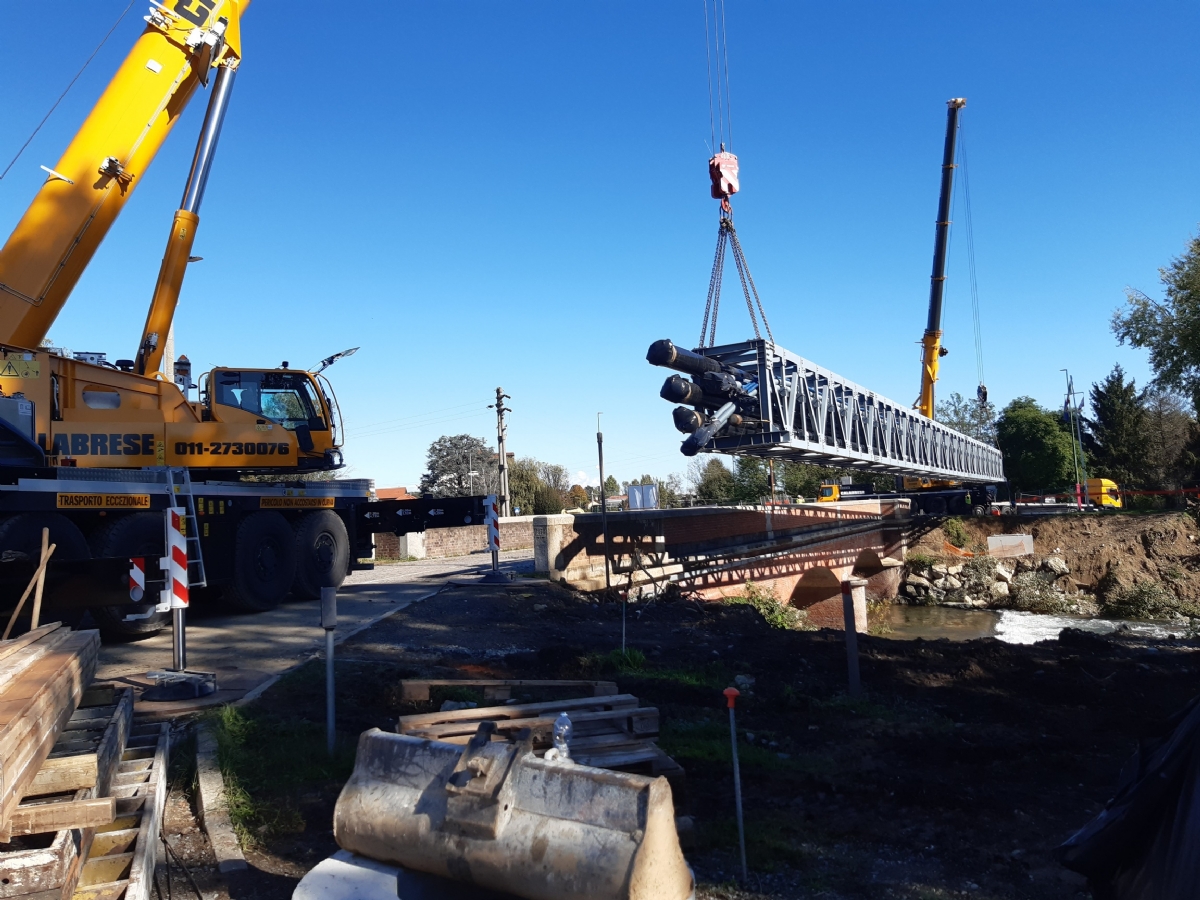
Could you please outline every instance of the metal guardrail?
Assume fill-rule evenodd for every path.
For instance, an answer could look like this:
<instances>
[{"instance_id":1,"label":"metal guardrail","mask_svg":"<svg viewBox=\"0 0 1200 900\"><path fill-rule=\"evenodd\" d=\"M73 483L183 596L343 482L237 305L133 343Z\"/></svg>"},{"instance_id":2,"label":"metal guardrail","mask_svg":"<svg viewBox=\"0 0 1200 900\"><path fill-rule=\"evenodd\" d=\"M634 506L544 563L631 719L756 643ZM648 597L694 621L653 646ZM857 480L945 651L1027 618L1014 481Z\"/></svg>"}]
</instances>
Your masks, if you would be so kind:
<instances>
[{"instance_id":1,"label":"metal guardrail","mask_svg":"<svg viewBox=\"0 0 1200 900\"><path fill-rule=\"evenodd\" d=\"M701 451L755 456L905 475L945 478L968 483L996 483L1005 479L1000 451L862 387L763 339L703 349L702 355L741 370L758 384L759 418L718 434Z\"/></svg>"}]
</instances>

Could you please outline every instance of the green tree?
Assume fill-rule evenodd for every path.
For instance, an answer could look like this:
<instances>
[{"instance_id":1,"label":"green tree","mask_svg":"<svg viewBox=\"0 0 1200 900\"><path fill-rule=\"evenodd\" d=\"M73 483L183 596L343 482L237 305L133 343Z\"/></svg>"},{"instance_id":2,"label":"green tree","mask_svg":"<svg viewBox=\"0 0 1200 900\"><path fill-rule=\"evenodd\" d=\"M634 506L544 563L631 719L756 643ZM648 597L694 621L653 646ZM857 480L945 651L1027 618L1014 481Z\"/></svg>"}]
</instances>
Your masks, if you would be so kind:
<instances>
[{"instance_id":1,"label":"green tree","mask_svg":"<svg viewBox=\"0 0 1200 900\"><path fill-rule=\"evenodd\" d=\"M1149 440L1144 392L1139 392L1133 379L1127 381L1122 367L1116 364L1112 371L1101 383L1093 383L1090 394L1092 417L1084 419L1083 443L1089 457L1088 474L1111 479L1123 486L1143 487L1147 478Z\"/></svg>"},{"instance_id":2,"label":"green tree","mask_svg":"<svg viewBox=\"0 0 1200 900\"><path fill-rule=\"evenodd\" d=\"M456 497L494 493L497 489L498 478L497 453L483 439L464 434L449 436L443 436L432 442L427 452L427 470L420 480L420 491L423 496L434 497Z\"/></svg>"},{"instance_id":3,"label":"green tree","mask_svg":"<svg viewBox=\"0 0 1200 900\"><path fill-rule=\"evenodd\" d=\"M1060 490L1073 481L1074 461L1072 442L1058 414L1041 408L1032 397L1018 397L1005 407L997 422L998 445L1003 455L1006 475L1016 489L1054 491Z\"/></svg>"},{"instance_id":4,"label":"green tree","mask_svg":"<svg viewBox=\"0 0 1200 900\"><path fill-rule=\"evenodd\" d=\"M952 392L948 399L936 404L936 419L947 426L987 444L994 445L996 441L996 411L993 403L964 398L960 393Z\"/></svg>"},{"instance_id":5,"label":"green tree","mask_svg":"<svg viewBox=\"0 0 1200 900\"><path fill-rule=\"evenodd\" d=\"M657 480L660 508L675 508L680 506L684 489L680 475L672 473L665 479Z\"/></svg>"},{"instance_id":6,"label":"green tree","mask_svg":"<svg viewBox=\"0 0 1200 900\"><path fill-rule=\"evenodd\" d=\"M532 514L537 515L553 515L561 513L565 507L564 496L557 488L540 480L534 491L532 506Z\"/></svg>"},{"instance_id":7,"label":"green tree","mask_svg":"<svg viewBox=\"0 0 1200 900\"><path fill-rule=\"evenodd\" d=\"M619 495L623 492L620 484L613 475L608 475L604 482L604 488L606 496L611 497Z\"/></svg>"},{"instance_id":8,"label":"green tree","mask_svg":"<svg viewBox=\"0 0 1200 900\"><path fill-rule=\"evenodd\" d=\"M1200 390L1200 237L1192 237L1188 242L1183 254L1158 271L1166 298L1160 302L1133 288L1126 288L1127 306L1113 314L1112 328L1120 343L1148 350L1150 364L1158 385L1184 392L1193 399L1193 405L1199 408Z\"/></svg>"},{"instance_id":9,"label":"green tree","mask_svg":"<svg viewBox=\"0 0 1200 900\"><path fill-rule=\"evenodd\" d=\"M523 457L512 460L509 465L509 485L511 496L511 505L515 514L529 515L533 513L535 491L540 482L538 474L539 461L531 457ZM515 512L519 509L520 513Z\"/></svg>"},{"instance_id":10,"label":"green tree","mask_svg":"<svg viewBox=\"0 0 1200 900\"><path fill-rule=\"evenodd\" d=\"M1186 399L1177 393L1166 389L1150 388L1145 393L1146 429L1148 450L1146 464L1147 472L1146 485L1154 489L1171 489L1200 481L1200 468L1196 454L1200 449L1200 434L1195 421L1188 411Z\"/></svg>"},{"instance_id":11,"label":"green tree","mask_svg":"<svg viewBox=\"0 0 1200 900\"><path fill-rule=\"evenodd\" d=\"M735 461L734 484L732 499L740 503L753 504L760 503L769 496L769 475L767 462L754 457L737 457Z\"/></svg>"},{"instance_id":12,"label":"green tree","mask_svg":"<svg viewBox=\"0 0 1200 900\"><path fill-rule=\"evenodd\" d=\"M589 502L588 494L584 487L577 484L571 486L568 495L568 499L572 506L586 509Z\"/></svg>"},{"instance_id":13,"label":"green tree","mask_svg":"<svg viewBox=\"0 0 1200 900\"><path fill-rule=\"evenodd\" d=\"M720 459L713 457L706 463L700 473L700 477L695 485L697 498L707 501L726 502L733 498L735 486L734 475L724 464Z\"/></svg>"}]
</instances>

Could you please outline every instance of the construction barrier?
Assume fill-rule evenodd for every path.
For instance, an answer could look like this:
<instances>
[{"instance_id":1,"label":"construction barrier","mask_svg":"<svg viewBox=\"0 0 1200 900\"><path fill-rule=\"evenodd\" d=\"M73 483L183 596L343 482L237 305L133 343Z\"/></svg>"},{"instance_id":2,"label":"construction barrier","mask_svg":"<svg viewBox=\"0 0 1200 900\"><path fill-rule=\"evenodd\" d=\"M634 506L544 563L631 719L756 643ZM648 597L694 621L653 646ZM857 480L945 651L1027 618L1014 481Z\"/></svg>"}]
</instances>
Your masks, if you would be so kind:
<instances>
[{"instance_id":1,"label":"construction barrier","mask_svg":"<svg viewBox=\"0 0 1200 900\"><path fill-rule=\"evenodd\" d=\"M178 507L165 509L165 536L166 554L159 562L166 579L166 585L161 592L157 611L165 611L173 609L188 609L189 597L188 589L189 581L186 537L184 531L186 510Z\"/></svg>"}]
</instances>

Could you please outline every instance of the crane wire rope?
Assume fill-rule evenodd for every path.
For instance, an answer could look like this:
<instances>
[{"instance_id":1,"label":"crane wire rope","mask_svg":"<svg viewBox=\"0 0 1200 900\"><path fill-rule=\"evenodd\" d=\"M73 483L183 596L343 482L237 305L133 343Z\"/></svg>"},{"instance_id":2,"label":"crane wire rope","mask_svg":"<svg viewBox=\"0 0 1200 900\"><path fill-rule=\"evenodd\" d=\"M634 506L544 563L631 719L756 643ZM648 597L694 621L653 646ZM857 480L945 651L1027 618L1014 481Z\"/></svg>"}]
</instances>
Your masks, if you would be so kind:
<instances>
[{"instance_id":1,"label":"crane wire rope","mask_svg":"<svg viewBox=\"0 0 1200 900\"><path fill-rule=\"evenodd\" d=\"M760 315L769 339L774 343L774 338L762 303L733 224L733 213L726 194L720 214L718 236L698 346L715 346L717 325L726 251L732 245L735 266L756 339L761 340L762 335L758 322ZM713 141L712 152L732 150L732 130L731 97L725 0L712 0L712 31L709 27L709 0L703 0L710 126L710 135ZM716 60L715 76L713 64L714 56ZM714 92L717 97L714 111Z\"/></svg>"},{"instance_id":2,"label":"crane wire rope","mask_svg":"<svg viewBox=\"0 0 1200 900\"><path fill-rule=\"evenodd\" d=\"M985 385L981 316L978 287L973 230L973 219L969 180L968 154L964 134L960 126L959 151L962 164L962 174L963 196L965 203L965 215L968 267L978 381L979 385L982 389Z\"/></svg>"},{"instance_id":3,"label":"crane wire rope","mask_svg":"<svg viewBox=\"0 0 1200 900\"><path fill-rule=\"evenodd\" d=\"M130 0L130 2L63 91L0 175L0 181L6 176L77 81L125 17L137 0Z\"/></svg>"}]
</instances>

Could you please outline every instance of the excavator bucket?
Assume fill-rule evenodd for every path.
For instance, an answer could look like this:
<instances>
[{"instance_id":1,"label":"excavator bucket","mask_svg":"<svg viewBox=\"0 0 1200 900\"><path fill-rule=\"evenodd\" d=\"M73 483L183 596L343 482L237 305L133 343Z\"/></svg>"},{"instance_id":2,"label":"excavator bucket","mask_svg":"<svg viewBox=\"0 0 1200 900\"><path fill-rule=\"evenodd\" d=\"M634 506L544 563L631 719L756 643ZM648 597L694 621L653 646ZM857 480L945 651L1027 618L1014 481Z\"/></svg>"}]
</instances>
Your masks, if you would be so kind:
<instances>
[{"instance_id":1,"label":"excavator bucket","mask_svg":"<svg viewBox=\"0 0 1200 900\"><path fill-rule=\"evenodd\" d=\"M494 723L485 721L466 747L371 729L360 737L354 771L336 803L333 832L340 847L359 855L534 900L690 900L695 890L676 835L671 790L665 778L650 778L535 757L527 732L514 743L493 741Z\"/></svg>"}]
</instances>

